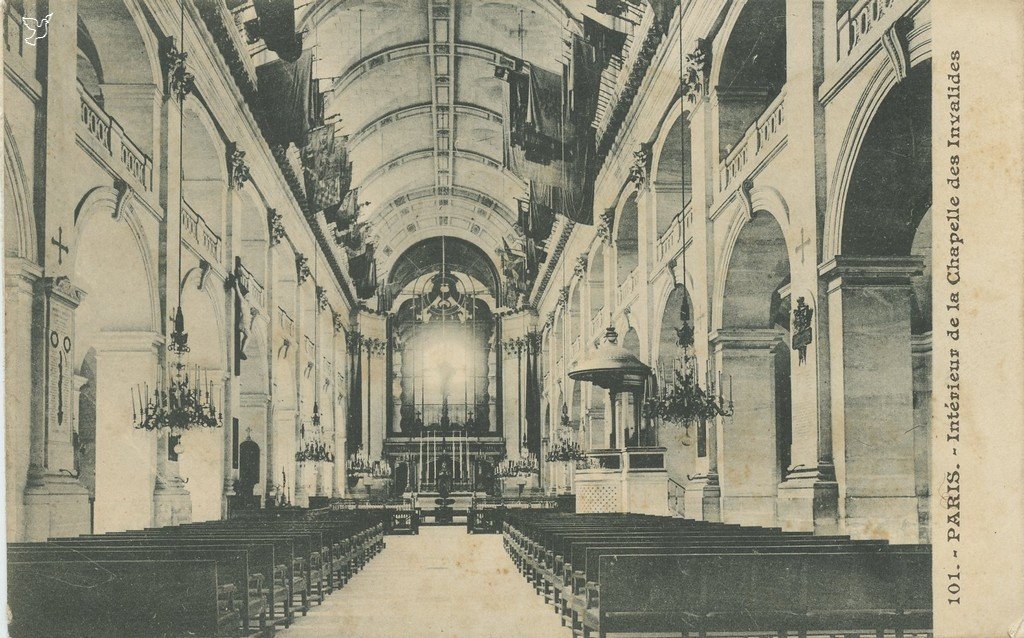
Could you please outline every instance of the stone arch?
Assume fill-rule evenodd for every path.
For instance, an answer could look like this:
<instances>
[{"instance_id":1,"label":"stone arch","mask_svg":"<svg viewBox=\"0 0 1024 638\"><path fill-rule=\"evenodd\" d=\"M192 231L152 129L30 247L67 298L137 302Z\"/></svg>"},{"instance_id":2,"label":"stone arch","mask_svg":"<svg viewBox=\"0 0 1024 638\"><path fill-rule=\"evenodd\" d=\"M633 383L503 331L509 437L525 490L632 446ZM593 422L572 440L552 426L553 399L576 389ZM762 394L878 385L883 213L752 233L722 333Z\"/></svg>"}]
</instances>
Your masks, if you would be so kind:
<instances>
[{"instance_id":1,"label":"stone arch","mask_svg":"<svg viewBox=\"0 0 1024 638\"><path fill-rule=\"evenodd\" d=\"M224 215L228 193L228 180L226 156L226 147L219 128L198 98L189 97L183 104L182 121L182 173L181 196L184 206L200 216L218 237L224 237ZM178 167L171 167L172 173Z\"/></svg>"},{"instance_id":2,"label":"stone arch","mask_svg":"<svg viewBox=\"0 0 1024 638\"><path fill-rule=\"evenodd\" d=\"M737 4L729 12L713 51L710 83L718 104L718 122L719 158L724 159L757 118L780 93L786 81L786 19L785 0L748 0Z\"/></svg>"},{"instance_id":3,"label":"stone arch","mask_svg":"<svg viewBox=\"0 0 1024 638\"><path fill-rule=\"evenodd\" d=\"M68 257L74 283L86 292L75 313L75 368L82 392L79 402L79 467L87 472L87 485L94 496L94 529L99 532L117 531L151 524L153 488L156 469L156 438L152 433L133 429L130 395L133 388L142 383L155 387L158 379L157 359L161 325L156 278L150 246L131 207L119 206L115 189L100 186L87 193L76 210L75 239Z\"/></svg>"},{"instance_id":4,"label":"stone arch","mask_svg":"<svg viewBox=\"0 0 1024 638\"><path fill-rule=\"evenodd\" d=\"M865 96L861 111L872 113L865 123L855 119L847 139L860 142L855 152L842 157L836 171L846 191L834 203L834 216L826 222L824 248L830 270L824 274L829 285L828 314L842 318L830 326L829 342L833 373L833 453L840 490L839 513L848 533L857 537L884 537L893 542L926 542L929 537L931 390L931 280L925 273L931 258L931 62L920 47L917 61L899 83L887 68L880 70ZM878 458L885 458L885 472L878 470Z\"/></svg>"},{"instance_id":5,"label":"stone arch","mask_svg":"<svg viewBox=\"0 0 1024 638\"><path fill-rule=\"evenodd\" d=\"M235 227L240 235L240 248L239 255L245 268L249 270L260 284L266 288L269 262L269 233L267 221L267 210L253 193L253 189L244 189L236 191L240 207L238 216L239 224Z\"/></svg>"},{"instance_id":6,"label":"stone arch","mask_svg":"<svg viewBox=\"0 0 1024 638\"><path fill-rule=\"evenodd\" d=\"M717 330L712 338L720 383L715 394L731 398L733 385L739 388L734 409L718 430L719 470L723 499L723 520L753 524L774 524L777 486L785 477L791 456L792 426L790 353L787 347L790 322L790 254L783 228L775 216L762 209L740 225L727 256Z\"/></svg>"},{"instance_id":7,"label":"stone arch","mask_svg":"<svg viewBox=\"0 0 1024 638\"><path fill-rule=\"evenodd\" d=\"M588 318L591 320L605 309L605 288L606 284L605 267L605 259L606 243L599 241L595 245L589 256L587 275L590 299ZM595 339L600 335L592 335Z\"/></svg>"},{"instance_id":8,"label":"stone arch","mask_svg":"<svg viewBox=\"0 0 1024 638\"><path fill-rule=\"evenodd\" d=\"M830 195L822 235L822 261L827 262L841 253L846 203L853 178L853 171L869 128L887 96L901 83L890 63L881 60L856 106L845 134L840 143L840 151L834 168L829 191ZM911 66L909 73L913 73L923 64L931 64L931 39L913 31L908 35Z\"/></svg>"},{"instance_id":9,"label":"stone arch","mask_svg":"<svg viewBox=\"0 0 1024 638\"><path fill-rule=\"evenodd\" d=\"M159 330L161 323L159 319L159 299L155 289L156 275L155 260L150 248L151 244L131 202L134 196L130 191L120 195L113 187L96 187L87 193L76 208L75 219L77 239L71 247L67 258L79 278L84 268L99 269L110 276L97 276L93 287L106 289L109 285L118 287L123 299L138 299L139 290L145 291L144 303L132 303L111 313L112 329ZM137 269L122 260L129 245L135 247L139 260ZM92 299L97 297L95 290L90 291L88 280L79 284ZM105 250L96 250L95 246L105 246Z\"/></svg>"},{"instance_id":10,"label":"stone arch","mask_svg":"<svg viewBox=\"0 0 1024 638\"><path fill-rule=\"evenodd\" d=\"M688 363L682 360L682 349L679 344L679 336L676 330L685 326L694 327L694 309L689 286L670 283L664 295L664 303L657 305L664 310L655 316L657 338L652 340L652 356L658 386L674 383L676 369L681 370ZM662 422L658 424L658 443L666 448L665 466L671 478L682 485L689 476L696 473L696 450L693 442L695 433L679 425ZM684 318L683 307L688 308Z\"/></svg>"},{"instance_id":11,"label":"stone arch","mask_svg":"<svg viewBox=\"0 0 1024 638\"><path fill-rule=\"evenodd\" d=\"M741 227L729 252L722 291L720 325L724 329L738 328L751 329L771 328L774 324L772 301L774 295L790 281L790 262L786 239L783 230L774 216L762 210L754 213L752 219Z\"/></svg>"},{"instance_id":12,"label":"stone arch","mask_svg":"<svg viewBox=\"0 0 1024 638\"><path fill-rule=\"evenodd\" d=\"M16 141L7 121L4 120L4 191L5 195L4 216L4 253L6 257L19 257L37 263L39 257L37 228L31 205L31 189Z\"/></svg>"},{"instance_id":13,"label":"stone arch","mask_svg":"<svg viewBox=\"0 0 1024 638\"><path fill-rule=\"evenodd\" d=\"M693 176L693 168L689 116L688 112L675 108L672 112L679 112L661 129L656 145L657 150L652 164L653 186L657 196L656 202L655 229L658 238L665 232L692 198Z\"/></svg>"},{"instance_id":14,"label":"stone arch","mask_svg":"<svg viewBox=\"0 0 1024 638\"><path fill-rule=\"evenodd\" d=\"M625 199L619 211L615 224L615 233L616 277L615 282L620 287L639 265L638 243L639 239L639 224L638 193L634 190Z\"/></svg>"},{"instance_id":15,"label":"stone arch","mask_svg":"<svg viewBox=\"0 0 1024 638\"><path fill-rule=\"evenodd\" d=\"M226 380L231 371L229 366L225 327L225 302L222 281L211 273L199 288L200 274L198 267L185 272L182 284L181 301L191 350L188 356L188 363L197 367L214 386L214 400L221 412L230 399L226 394ZM226 434L233 424L225 418L220 428L198 428L186 431L181 438L182 452L177 461L180 475L188 481L187 487L191 496L193 521L215 520L221 517L224 482L224 449Z\"/></svg>"},{"instance_id":16,"label":"stone arch","mask_svg":"<svg viewBox=\"0 0 1024 638\"><path fill-rule=\"evenodd\" d=\"M154 104L162 90L163 80L157 39L140 8L134 0L82 0L78 5L78 79L93 98L124 127L130 138L148 154L153 155L157 123L154 119ZM132 60L126 65L123 60Z\"/></svg>"},{"instance_id":17,"label":"stone arch","mask_svg":"<svg viewBox=\"0 0 1024 638\"><path fill-rule=\"evenodd\" d=\"M723 308L729 269L738 242L749 224L758 218L764 231L770 224L764 216L770 216L779 230L787 261L787 265L793 261L794 249L793 242L789 235L789 210L786 202L778 191L771 187L757 187L750 191L750 210L755 211L749 217L745 208L737 204L733 207L732 217L727 228L724 244L715 268L714 285L712 293L711 322L712 329L722 328L724 324L723 317Z\"/></svg>"}]
</instances>

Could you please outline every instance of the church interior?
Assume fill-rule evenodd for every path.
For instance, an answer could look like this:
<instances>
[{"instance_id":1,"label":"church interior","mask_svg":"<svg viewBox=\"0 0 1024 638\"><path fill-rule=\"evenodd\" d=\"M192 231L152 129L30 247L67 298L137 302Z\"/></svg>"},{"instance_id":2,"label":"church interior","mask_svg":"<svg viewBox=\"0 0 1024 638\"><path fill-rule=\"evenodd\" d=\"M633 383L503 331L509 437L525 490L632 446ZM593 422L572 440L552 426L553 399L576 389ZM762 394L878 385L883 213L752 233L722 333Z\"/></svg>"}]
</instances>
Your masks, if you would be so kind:
<instances>
[{"instance_id":1,"label":"church interior","mask_svg":"<svg viewBox=\"0 0 1024 638\"><path fill-rule=\"evenodd\" d=\"M931 636L931 26L928 0L9 0L4 5L3 154L6 520L9 628L12 636L607 636Z\"/></svg>"}]
</instances>

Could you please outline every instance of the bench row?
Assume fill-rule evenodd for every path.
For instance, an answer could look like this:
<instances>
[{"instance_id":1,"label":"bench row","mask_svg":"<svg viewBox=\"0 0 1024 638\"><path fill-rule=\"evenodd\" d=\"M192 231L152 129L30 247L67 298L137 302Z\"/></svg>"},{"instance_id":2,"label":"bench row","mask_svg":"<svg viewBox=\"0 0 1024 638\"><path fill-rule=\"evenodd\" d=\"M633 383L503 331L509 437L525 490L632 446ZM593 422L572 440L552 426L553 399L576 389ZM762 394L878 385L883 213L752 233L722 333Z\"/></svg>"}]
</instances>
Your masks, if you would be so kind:
<instances>
[{"instance_id":1,"label":"bench row","mask_svg":"<svg viewBox=\"0 0 1024 638\"><path fill-rule=\"evenodd\" d=\"M927 631L931 626L931 555L929 546L894 546L882 541L854 541L846 536L828 536L665 517L623 514L582 515L532 512L508 512L503 523L504 545L519 569L577 635L669 633L682 636L712 632L767 632L803 635L810 631L868 632L876 636L888 630L898 635L909 630Z\"/></svg>"},{"instance_id":2,"label":"bench row","mask_svg":"<svg viewBox=\"0 0 1024 638\"><path fill-rule=\"evenodd\" d=\"M312 602L321 603L327 594L339 589L384 546L384 515L373 512L315 512L302 519L259 518L242 521L219 521L53 540L43 543L8 544L8 586L13 636L232 636L271 635L276 626L289 626L297 612L306 615Z\"/></svg>"}]
</instances>

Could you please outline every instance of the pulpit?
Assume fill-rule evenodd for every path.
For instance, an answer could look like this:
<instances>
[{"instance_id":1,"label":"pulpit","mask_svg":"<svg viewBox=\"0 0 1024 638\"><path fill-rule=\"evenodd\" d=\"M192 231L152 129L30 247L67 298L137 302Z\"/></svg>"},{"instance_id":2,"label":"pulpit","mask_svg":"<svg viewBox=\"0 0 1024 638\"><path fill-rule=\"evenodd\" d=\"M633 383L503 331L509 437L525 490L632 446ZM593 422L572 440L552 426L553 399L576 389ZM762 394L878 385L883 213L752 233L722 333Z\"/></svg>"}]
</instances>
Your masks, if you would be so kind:
<instances>
[{"instance_id":1,"label":"pulpit","mask_svg":"<svg viewBox=\"0 0 1024 638\"><path fill-rule=\"evenodd\" d=\"M576 471L576 512L624 512L668 515L668 476L665 467L665 447L627 447L627 431L636 432L639 421L638 398L651 369L627 350L617 344L617 334L613 327L609 327L601 344L569 374L570 378L589 382L610 392L614 408L612 412L612 449L589 450L587 458Z\"/></svg>"}]
</instances>

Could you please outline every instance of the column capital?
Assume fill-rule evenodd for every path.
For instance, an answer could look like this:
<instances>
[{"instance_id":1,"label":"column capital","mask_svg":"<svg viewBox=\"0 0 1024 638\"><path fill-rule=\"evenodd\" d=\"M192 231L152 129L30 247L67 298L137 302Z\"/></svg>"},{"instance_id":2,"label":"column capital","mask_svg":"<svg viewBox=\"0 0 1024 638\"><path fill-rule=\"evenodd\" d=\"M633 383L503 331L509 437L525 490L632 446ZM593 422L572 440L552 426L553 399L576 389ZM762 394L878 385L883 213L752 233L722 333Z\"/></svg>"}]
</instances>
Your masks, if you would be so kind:
<instances>
[{"instance_id":1,"label":"column capital","mask_svg":"<svg viewBox=\"0 0 1024 638\"><path fill-rule=\"evenodd\" d=\"M36 281L41 277L43 270L41 266L29 260L18 257L7 257L4 262L5 288L20 288L30 293Z\"/></svg>"},{"instance_id":2,"label":"column capital","mask_svg":"<svg viewBox=\"0 0 1024 638\"><path fill-rule=\"evenodd\" d=\"M922 258L915 256L862 256L852 257L840 255L818 266L819 274L829 282L829 292L844 286L877 286L908 285L911 277L923 274L924 263Z\"/></svg>"},{"instance_id":3,"label":"column capital","mask_svg":"<svg viewBox=\"0 0 1024 638\"><path fill-rule=\"evenodd\" d=\"M716 352L726 350L773 350L786 339L782 330L772 328L766 329L742 328L734 329L720 329L710 335L710 343Z\"/></svg>"}]
</instances>

